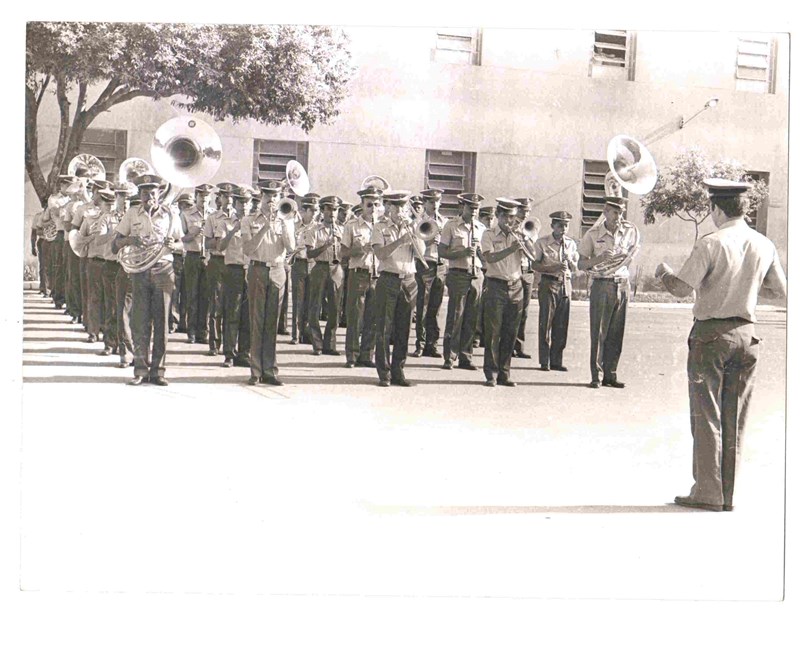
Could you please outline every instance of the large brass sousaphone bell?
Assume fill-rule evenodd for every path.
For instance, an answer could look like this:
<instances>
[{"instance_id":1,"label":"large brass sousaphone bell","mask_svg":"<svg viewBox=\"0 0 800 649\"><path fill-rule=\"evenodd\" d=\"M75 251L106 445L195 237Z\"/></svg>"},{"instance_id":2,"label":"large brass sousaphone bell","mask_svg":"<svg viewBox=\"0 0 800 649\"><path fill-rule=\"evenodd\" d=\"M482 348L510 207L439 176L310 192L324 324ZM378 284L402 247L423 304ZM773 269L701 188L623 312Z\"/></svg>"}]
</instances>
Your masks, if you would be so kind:
<instances>
[{"instance_id":1,"label":"large brass sousaphone bell","mask_svg":"<svg viewBox=\"0 0 800 649\"><path fill-rule=\"evenodd\" d=\"M142 175L155 173L152 167L145 159L132 157L125 160L120 166L118 174L118 182L126 187L131 195L136 193L136 187L132 182L135 177Z\"/></svg>"},{"instance_id":2,"label":"large brass sousaphone bell","mask_svg":"<svg viewBox=\"0 0 800 649\"><path fill-rule=\"evenodd\" d=\"M641 195L646 194L652 190L657 180L657 169L653 158L645 146L633 138L623 135L617 135L609 143L607 149L607 159L610 169L605 180L607 196L621 196L623 188L634 194Z\"/></svg>"}]
</instances>

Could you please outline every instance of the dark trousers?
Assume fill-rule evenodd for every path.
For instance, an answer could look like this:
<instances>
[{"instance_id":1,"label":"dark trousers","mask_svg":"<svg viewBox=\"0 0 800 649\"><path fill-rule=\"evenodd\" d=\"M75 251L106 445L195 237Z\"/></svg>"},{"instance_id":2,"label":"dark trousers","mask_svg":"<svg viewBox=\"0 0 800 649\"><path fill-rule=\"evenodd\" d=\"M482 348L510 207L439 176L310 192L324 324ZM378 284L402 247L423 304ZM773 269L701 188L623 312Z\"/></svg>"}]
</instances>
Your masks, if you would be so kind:
<instances>
[{"instance_id":1,"label":"dark trousers","mask_svg":"<svg viewBox=\"0 0 800 649\"><path fill-rule=\"evenodd\" d=\"M89 257L82 257L79 259L80 285L81 307L81 311L84 321L89 309Z\"/></svg>"},{"instance_id":2,"label":"dark trousers","mask_svg":"<svg viewBox=\"0 0 800 649\"><path fill-rule=\"evenodd\" d=\"M702 503L733 505L735 479L740 460L742 440L755 381L755 368L758 360L760 339L755 337L754 324L739 318L695 321L688 340L689 349L687 364L691 430L693 438L693 473L694 483L689 497Z\"/></svg>"},{"instance_id":3,"label":"dark trousers","mask_svg":"<svg viewBox=\"0 0 800 649\"><path fill-rule=\"evenodd\" d=\"M132 332L135 376L150 377L164 376L167 340L169 331L169 314L174 283L174 273L171 263L165 268L159 268L131 274L133 294L130 323Z\"/></svg>"},{"instance_id":4,"label":"dark trousers","mask_svg":"<svg viewBox=\"0 0 800 649\"><path fill-rule=\"evenodd\" d=\"M53 259L54 241L52 242L42 238L42 255L44 262L46 285L46 289L50 297L53 297L54 293L54 276Z\"/></svg>"},{"instance_id":5,"label":"dark trousers","mask_svg":"<svg viewBox=\"0 0 800 649\"><path fill-rule=\"evenodd\" d=\"M85 262L87 279L86 284L86 310L84 313L84 321L87 331L90 335L99 336L102 327L104 322L104 303L103 280L103 271L105 264L104 260L95 258L85 258L80 261Z\"/></svg>"},{"instance_id":6,"label":"dark trousers","mask_svg":"<svg viewBox=\"0 0 800 649\"><path fill-rule=\"evenodd\" d=\"M563 365L563 352L566 347L570 314L571 282L565 282L560 278L542 274L538 287L539 319L538 324L539 362L542 367L559 367Z\"/></svg>"},{"instance_id":7,"label":"dark trousers","mask_svg":"<svg viewBox=\"0 0 800 649\"><path fill-rule=\"evenodd\" d=\"M186 251L184 261L184 276L183 280L186 321L186 330L188 335L201 339L208 338L208 306L205 263L201 253Z\"/></svg>"},{"instance_id":8,"label":"dark trousers","mask_svg":"<svg viewBox=\"0 0 800 649\"><path fill-rule=\"evenodd\" d=\"M349 260L346 260L341 261L344 274L342 289L340 317L340 327L347 328L347 311L346 307L347 303L349 271Z\"/></svg>"},{"instance_id":9,"label":"dark trousers","mask_svg":"<svg viewBox=\"0 0 800 649\"><path fill-rule=\"evenodd\" d=\"M175 328L180 331L186 331L186 312L185 297L184 274L184 259L183 255L173 254L173 267L175 278L175 287L172 298L172 303L170 315L170 327Z\"/></svg>"},{"instance_id":10,"label":"dark trousers","mask_svg":"<svg viewBox=\"0 0 800 649\"><path fill-rule=\"evenodd\" d=\"M516 337L514 349L518 352L525 352L525 329L527 324L528 312L533 290L534 276L534 272L522 272L523 293L522 312L519 327Z\"/></svg>"},{"instance_id":11,"label":"dark trousers","mask_svg":"<svg viewBox=\"0 0 800 649\"><path fill-rule=\"evenodd\" d=\"M446 267L442 264L428 260L429 268L425 270L420 262L416 260L417 268L416 279L417 283L416 314L416 349L421 350L425 349L431 351L436 349L440 335L438 316L444 296L444 283L446 275Z\"/></svg>"},{"instance_id":12,"label":"dark trousers","mask_svg":"<svg viewBox=\"0 0 800 649\"><path fill-rule=\"evenodd\" d=\"M485 277L486 286L484 310L484 331L485 347L483 369L487 379L506 379L510 377L512 355L523 307L523 282L519 279L511 282Z\"/></svg>"},{"instance_id":13,"label":"dark trousers","mask_svg":"<svg viewBox=\"0 0 800 649\"><path fill-rule=\"evenodd\" d=\"M248 361L250 352L250 329L249 306L247 291L247 285L245 268L240 265L231 264L226 265L224 279L224 310L223 351L226 359L237 358L242 361Z\"/></svg>"},{"instance_id":14,"label":"dark trousers","mask_svg":"<svg viewBox=\"0 0 800 649\"><path fill-rule=\"evenodd\" d=\"M55 239L50 243L51 271L51 275L53 279L53 291L52 295L54 303L58 307L63 306L66 300L66 267L64 257L64 231L58 231Z\"/></svg>"},{"instance_id":15,"label":"dark trousers","mask_svg":"<svg viewBox=\"0 0 800 649\"><path fill-rule=\"evenodd\" d=\"M208 304L208 343L210 349L220 349L222 345L223 296L223 279L225 266L223 257L218 255L211 255L206 270Z\"/></svg>"},{"instance_id":16,"label":"dark trousers","mask_svg":"<svg viewBox=\"0 0 800 649\"><path fill-rule=\"evenodd\" d=\"M283 265L272 268L251 263L248 275L248 295L250 311L250 334L251 338L250 353L251 376L258 378L265 377L278 378L278 367L276 361L276 344L280 302L286 286L286 274Z\"/></svg>"},{"instance_id":17,"label":"dark trousers","mask_svg":"<svg viewBox=\"0 0 800 649\"><path fill-rule=\"evenodd\" d=\"M408 343L410 331L412 307L415 303L417 292L416 276L410 274L401 279L398 275L382 271L376 283L375 297L376 366L380 380L404 378L404 368L408 351ZM392 347L390 354L390 342Z\"/></svg>"},{"instance_id":18,"label":"dark trousers","mask_svg":"<svg viewBox=\"0 0 800 649\"><path fill-rule=\"evenodd\" d=\"M116 297L116 278L119 271L119 264L115 261L103 260L102 265L103 309L103 321L101 327L104 337L104 348L114 351L117 350L118 341L117 328Z\"/></svg>"},{"instance_id":19,"label":"dark trousers","mask_svg":"<svg viewBox=\"0 0 800 649\"><path fill-rule=\"evenodd\" d=\"M81 317L81 299L80 258L74 252L69 244L68 239L65 237L63 248L63 252L65 271L65 294L68 313L73 317Z\"/></svg>"},{"instance_id":20,"label":"dark trousers","mask_svg":"<svg viewBox=\"0 0 800 649\"><path fill-rule=\"evenodd\" d=\"M37 238L35 247L37 252L37 256L39 275L39 291L46 295L48 290L47 279L47 273L46 268L47 264L44 251L45 247L43 238Z\"/></svg>"},{"instance_id":21,"label":"dark trousers","mask_svg":"<svg viewBox=\"0 0 800 649\"><path fill-rule=\"evenodd\" d=\"M291 324L291 338L303 342L308 341L308 334L307 330L309 306L309 279L308 260L297 258L291 266L292 323Z\"/></svg>"},{"instance_id":22,"label":"dark trousers","mask_svg":"<svg viewBox=\"0 0 800 649\"><path fill-rule=\"evenodd\" d=\"M448 292L448 305L443 347L445 361L452 361L457 358L459 362L471 362L474 336L481 302L482 278L480 274L474 279L470 274L459 269L450 269L446 278L446 284Z\"/></svg>"},{"instance_id":23,"label":"dark trousers","mask_svg":"<svg viewBox=\"0 0 800 649\"><path fill-rule=\"evenodd\" d=\"M605 380L616 380L617 368L622 349L629 289L627 279L620 284L614 281L595 278L592 282L590 292L590 365L592 380L597 381L601 371Z\"/></svg>"},{"instance_id":24,"label":"dark trousers","mask_svg":"<svg viewBox=\"0 0 800 649\"><path fill-rule=\"evenodd\" d=\"M133 353L133 346L131 326L131 312L133 297L133 289L130 275L119 265L115 280L115 307L117 330L117 348L121 361L127 362L128 356Z\"/></svg>"},{"instance_id":25,"label":"dark trousers","mask_svg":"<svg viewBox=\"0 0 800 649\"><path fill-rule=\"evenodd\" d=\"M283 334L287 333L288 310L289 306L289 297L291 290L291 267L287 264L284 265L284 270L287 277L287 285L281 300L279 321L278 322L278 331Z\"/></svg>"},{"instance_id":26,"label":"dark trousers","mask_svg":"<svg viewBox=\"0 0 800 649\"><path fill-rule=\"evenodd\" d=\"M341 296L344 274L339 264L330 264L326 262L317 262L309 275L309 320L308 327L312 345L314 351L336 351L337 346L336 335L341 304ZM325 331L323 339L320 323L323 297L327 299L328 309Z\"/></svg>"},{"instance_id":27,"label":"dark trousers","mask_svg":"<svg viewBox=\"0 0 800 649\"><path fill-rule=\"evenodd\" d=\"M372 361L375 350L376 336L374 317L376 279L372 278L370 269L355 269L348 270L347 287L347 300L345 304L346 318L348 324L345 339L345 351L347 361Z\"/></svg>"}]
</instances>

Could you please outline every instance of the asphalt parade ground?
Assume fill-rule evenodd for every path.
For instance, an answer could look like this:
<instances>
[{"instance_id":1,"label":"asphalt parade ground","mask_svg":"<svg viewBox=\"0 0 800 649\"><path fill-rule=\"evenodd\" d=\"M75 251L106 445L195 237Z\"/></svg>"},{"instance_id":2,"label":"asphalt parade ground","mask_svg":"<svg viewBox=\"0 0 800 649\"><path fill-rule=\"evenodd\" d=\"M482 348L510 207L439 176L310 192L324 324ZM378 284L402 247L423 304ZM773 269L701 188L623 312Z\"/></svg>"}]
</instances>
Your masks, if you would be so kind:
<instances>
[{"instance_id":1,"label":"asphalt parade ground","mask_svg":"<svg viewBox=\"0 0 800 649\"><path fill-rule=\"evenodd\" d=\"M405 374L415 387L378 388L375 369L345 369L345 357L312 356L310 346L289 344L288 336L279 336L277 357L285 387L247 386L248 368L222 368L223 356L208 357L206 345L187 344L185 334L170 334L167 357L168 387L126 385L134 371L116 368L117 358L98 356L102 343L88 344L83 329L35 291L25 291L22 348L21 589L44 592L232 593L245 594L775 601L782 597L784 561L786 310L759 308L757 334L764 338L733 512L713 513L673 506L674 495L686 495L691 485L691 447L685 367L691 311L686 305L631 304L618 376L628 387L588 389L588 303L573 303L565 372L539 372L536 357L537 303L530 303L527 337L532 360L514 359L511 370L518 387L484 388L482 371L442 370L440 358L409 358ZM482 349L476 349L474 364L482 366Z\"/></svg>"}]
</instances>

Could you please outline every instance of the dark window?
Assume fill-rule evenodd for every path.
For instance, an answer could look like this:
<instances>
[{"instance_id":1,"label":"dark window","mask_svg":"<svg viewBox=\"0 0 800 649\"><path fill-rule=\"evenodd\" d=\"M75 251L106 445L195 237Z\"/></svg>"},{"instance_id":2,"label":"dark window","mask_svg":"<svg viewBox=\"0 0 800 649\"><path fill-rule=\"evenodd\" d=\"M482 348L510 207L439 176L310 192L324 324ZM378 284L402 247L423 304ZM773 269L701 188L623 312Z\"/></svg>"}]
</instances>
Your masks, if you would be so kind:
<instances>
[{"instance_id":1,"label":"dark window","mask_svg":"<svg viewBox=\"0 0 800 649\"><path fill-rule=\"evenodd\" d=\"M606 77L634 79L635 57L635 33L622 30L595 30L589 74L593 77Z\"/></svg>"},{"instance_id":2,"label":"dark window","mask_svg":"<svg viewBox=\"0 0 800 649\"><path fill-rule=\"evenodd\" d=\"M435 47L432 52L432 60L439 62L481 65L481 46L482 34L480 29L470 28L438 28Z\"/></svg>"},{"instance_id":3,"label":"dark window","mask_svg":"<svg viewBox=\"0 0 800 649\"><path fill-rule=\"evenodd\" d=\"M127 131L114 129L98 129L90 128L85 131L83 140L79 148L79 154L89 154L98 158L105 168L106 180L116 182L117 177L120 166L127 156Z\"/></svg>"},{"instance_id":4,"label":"dark window","mask_svg":"<svg viewBox=\"0 0 800 649\"><path fill-rule=\"evenodd\" d=\"M581 236L595 223L603 211L605 202L605 178L610 170L607 160L584 160L581 205ZM628 197L628 191L623 188L622 193L623 197Z\"/></svg>"},{"instance_id":5,"label":"dark window","mask_svg":"<svg viewBox=\"0 0 800 649\"><path fill-rule=\"evenodd\" d=\"M256 187L259 181L270 180L284 181L286 176L286 164L292 160L297 160L308 171L308 142L273 140L265 140L255 139L254 144L253 182Z\"/></svg>"},{"instance_id":6,"label":"dark window","mask_svg":"<svg viewBox=\"0 0 800 649\"><path fill-rule=\"evenodd\" d=\"M438 189L443 192L440 211L442 215L450 217L458 215L460 211L457 195L461 193L473 193L475 189L475 176L476 154L471 152L442 151L428 150L426 154L425 179L425 187Z\"/></svg>"}]
</instances>

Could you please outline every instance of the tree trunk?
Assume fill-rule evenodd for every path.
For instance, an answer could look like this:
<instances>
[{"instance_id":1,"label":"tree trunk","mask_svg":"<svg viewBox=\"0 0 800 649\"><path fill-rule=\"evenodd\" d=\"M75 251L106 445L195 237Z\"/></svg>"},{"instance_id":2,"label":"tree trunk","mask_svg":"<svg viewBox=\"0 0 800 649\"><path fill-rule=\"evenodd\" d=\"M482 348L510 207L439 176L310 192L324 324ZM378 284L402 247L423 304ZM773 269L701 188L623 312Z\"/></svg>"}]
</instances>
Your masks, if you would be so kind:
<instances>
[{"instance_id":1,"label":"tree trunk","mask_svg":"<svg viewBox=\"0 0 800 649\"><path fill-rule=\"evenodd\" d=\"M42 207L46 206L50 193L47 182L41 170L38 154L38 131L37 124L38 106L34 91L26 86L25 143L25 167L26 171Z\"/></svg>"}]
</instances>

